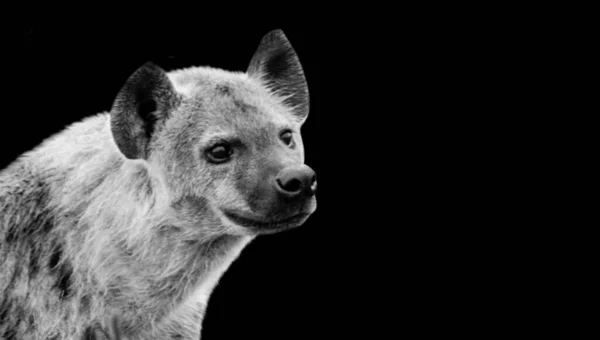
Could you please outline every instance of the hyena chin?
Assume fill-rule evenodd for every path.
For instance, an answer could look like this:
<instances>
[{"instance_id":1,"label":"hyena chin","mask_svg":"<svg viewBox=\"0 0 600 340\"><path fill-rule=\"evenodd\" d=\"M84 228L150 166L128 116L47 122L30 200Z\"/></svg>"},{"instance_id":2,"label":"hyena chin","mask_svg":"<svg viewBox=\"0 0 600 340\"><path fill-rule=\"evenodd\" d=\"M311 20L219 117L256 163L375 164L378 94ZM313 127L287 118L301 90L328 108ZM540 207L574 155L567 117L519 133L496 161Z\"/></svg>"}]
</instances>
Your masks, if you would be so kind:
<instances>
[{"instance_id":1,"label":"hyena chin","mask_svg":"<svg viewBox=\"0 0 600 340\"><path fill-rule=\"evenodd\" d=\"M199 339L207 299L220 277L240 252L256 235L281 231L301 225L316 209L314 171L304 164L304 153L300 129L308 114L309 104L308 90L302 68L295 52L282 31L274 30L262 39L245 73L198 67L167 72L148 62L130 77L117 95L111 110L74 124L23 155L0 173L0 309L0 339Z\"/></svg>"}]
</instances>

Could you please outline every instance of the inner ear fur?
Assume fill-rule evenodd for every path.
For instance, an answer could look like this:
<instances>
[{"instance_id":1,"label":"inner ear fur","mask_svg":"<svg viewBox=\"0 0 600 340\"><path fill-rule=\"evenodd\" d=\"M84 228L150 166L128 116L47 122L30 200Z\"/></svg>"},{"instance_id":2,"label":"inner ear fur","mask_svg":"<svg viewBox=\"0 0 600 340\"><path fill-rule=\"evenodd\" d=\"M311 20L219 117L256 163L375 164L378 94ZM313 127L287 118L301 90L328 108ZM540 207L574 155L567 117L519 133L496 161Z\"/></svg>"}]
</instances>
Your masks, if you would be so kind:
<instances>
[{"instance_id":1,"label":"inner ear fur","mask_svg":"<svg viewBox=\"0 0 600 340\"><path fill-rule=\"evenodd\" d=\"M149 61L133 73L126 82L115 98L111 111L110 118L113 137L120 151L129 159L147 159L149 155L149 146L151 138L162 125L176 105L178 98L172 84L163 69Z\"/></svg>"},{"instance_id":2,"label":"inner ear fur","mask_svg":"<svg viewBox=\"0 0 600 340\"><path fill-rule=\"evenodd\" d=\"M285 103L292 108L295 115L302 121L306 119L309 111L309 93L303 70L296 53L282 30L273 30L264 36L261 41L258 48L252 58L247 70L247 75L262 80L273 91L277 94L285 98Z\"/></svg>"}]
</instances>

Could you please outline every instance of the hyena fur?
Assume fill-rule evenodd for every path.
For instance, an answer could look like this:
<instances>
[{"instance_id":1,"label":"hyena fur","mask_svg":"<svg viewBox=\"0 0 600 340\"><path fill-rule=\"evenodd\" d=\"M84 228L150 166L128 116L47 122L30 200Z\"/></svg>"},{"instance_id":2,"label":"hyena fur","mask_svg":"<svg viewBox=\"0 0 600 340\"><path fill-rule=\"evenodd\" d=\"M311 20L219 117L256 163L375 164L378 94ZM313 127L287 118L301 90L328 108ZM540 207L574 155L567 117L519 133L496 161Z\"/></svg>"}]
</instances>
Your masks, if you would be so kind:
<instances>
[{"instance_id":1,"label":"hyena fur","mask_svg":"<svg viewBox=\"0 0 600 340\"><path fill-rule=\"evenodd\" d=\"M257 235L281 231L301 225L316 210L316 180L314 171L304 164L304 150L299 130L308 115L309 99L304 73L294 50L281 30L275 30L263 37L245 73L205 67L196 67L168 72L151 63L145 64L130 77L117 95L111 110L73 124L20 157L0 173L0 339L25 339L198 339L208 298L223 273L246 245Z\"/></svg>"}]
</instances>

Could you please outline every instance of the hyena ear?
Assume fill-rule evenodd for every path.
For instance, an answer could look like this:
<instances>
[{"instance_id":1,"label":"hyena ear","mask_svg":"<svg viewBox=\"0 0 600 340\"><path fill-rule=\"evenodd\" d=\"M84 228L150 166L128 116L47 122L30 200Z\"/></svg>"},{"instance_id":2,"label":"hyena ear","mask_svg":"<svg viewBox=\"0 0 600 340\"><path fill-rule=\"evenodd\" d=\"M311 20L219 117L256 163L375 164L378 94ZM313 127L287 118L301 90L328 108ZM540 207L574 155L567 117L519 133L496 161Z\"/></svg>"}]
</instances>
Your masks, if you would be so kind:
<instances>
[{"instance_id":1,"label":"hyena ear","mask_svg":"<svg viewBox=\"0 0 600 340\"><path fill-rule=\"evenodd\" d=\"M287 39L282 30L273 30L264 36L261 41L257 50L252 58L247 70L248 76L260 79L272 90L279 95L286 98L285 103L292 107L296 116L303 122L307 117L309 110L309 96L308 89L303 70L296 53Z\"/></svg>"},{"instance_id":2,"label":"hyena ear","mask_svg":"<svg viewBox=\"0 0 600 340\"><path fill-rule=\"evenodd\" d=\"M112 107L110 120L113 137L118 147L125 157L132 159L147 159L149 143L154 133L164 122L176 105L177 97L176 93L164 70L149 61L133 73L128 79L116 97Z\"/></svg>"}]
</instances>

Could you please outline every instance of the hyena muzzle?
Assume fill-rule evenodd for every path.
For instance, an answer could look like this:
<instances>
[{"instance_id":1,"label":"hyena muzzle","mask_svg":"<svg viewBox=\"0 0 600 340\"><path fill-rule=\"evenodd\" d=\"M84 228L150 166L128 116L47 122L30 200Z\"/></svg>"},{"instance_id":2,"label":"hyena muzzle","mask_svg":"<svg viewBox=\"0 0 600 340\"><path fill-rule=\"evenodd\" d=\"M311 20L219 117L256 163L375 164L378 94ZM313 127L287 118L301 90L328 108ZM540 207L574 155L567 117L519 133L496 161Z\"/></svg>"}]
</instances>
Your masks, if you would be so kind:
<instances>
[{"instance_id":1,"label":"hyena muzzle","mask_svg":"<svg viewBox=\"0 0 600 340\"><path fill-rule=\"evenodd\" d=\"M257 235L282 231L303 224L316 208L316 180L314 171L304 164L304 153L300 129L308 115L309 95L303 71L295 52L281 30L275 30L264 36L245 73L202 67L166 72L152 64L146 64L132 75L117 95L111 110L74 124L23 155L0 173L0 339L198 339L208 298L219 278L244 247Z\"/></svg>"}]
</instances>

